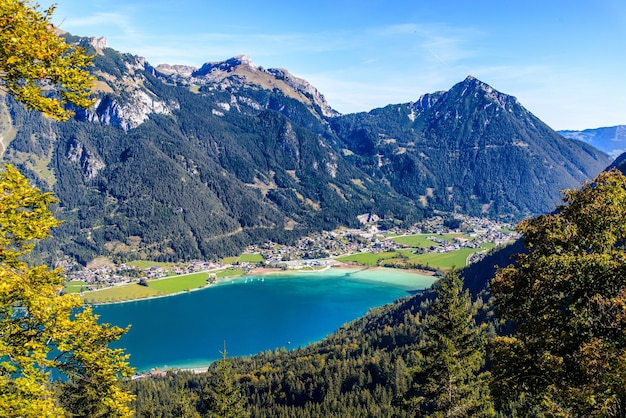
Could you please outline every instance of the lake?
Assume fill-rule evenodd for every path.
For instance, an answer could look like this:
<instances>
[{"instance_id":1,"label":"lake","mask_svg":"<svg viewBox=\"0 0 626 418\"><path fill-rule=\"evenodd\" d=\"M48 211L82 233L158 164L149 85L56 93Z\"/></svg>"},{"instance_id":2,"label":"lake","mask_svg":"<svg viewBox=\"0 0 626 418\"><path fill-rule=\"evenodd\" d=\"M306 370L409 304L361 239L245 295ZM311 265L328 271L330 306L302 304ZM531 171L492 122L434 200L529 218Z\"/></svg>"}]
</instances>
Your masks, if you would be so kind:
<instances>
[{"instance_id":1,"label":"lake","mask_svg":"<svg viewBox=\"0 0 626 418\"><path fill-rule=\"evenodd\" d=\"M332 268L321 272L282 273L277 275L245 276L226 280L204 289L168 297L105 305L94 306L94 312L100 316L100 321L121 326L132 324L131 330L115 345L127 348L126 352L131 354L130 362L139 372L155 368L185 368L204 367L219 358L225 342L229 356L249 355L282 347L293 349L322 339L346 323L362 316L371 308L383 305L430 286L435 278L392 269L353 270Z\"/></svg>"}]
</instances>

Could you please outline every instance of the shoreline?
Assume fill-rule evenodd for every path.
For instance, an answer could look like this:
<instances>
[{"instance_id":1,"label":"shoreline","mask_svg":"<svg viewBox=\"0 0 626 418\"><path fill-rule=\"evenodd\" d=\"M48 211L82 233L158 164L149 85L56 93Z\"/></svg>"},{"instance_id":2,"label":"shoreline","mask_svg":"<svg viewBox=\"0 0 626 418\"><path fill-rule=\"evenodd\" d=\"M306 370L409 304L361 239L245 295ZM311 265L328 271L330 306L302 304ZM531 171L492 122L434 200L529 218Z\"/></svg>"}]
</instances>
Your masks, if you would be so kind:
<instances>
[{"instance_id":1,"label":"shoreline","mask_svg":"<svg viewBox=\"0 0 626 418\"><path fill-rule=\"evenodd\" d=\"M371 266L367 266L345 262L334 261L332 264L327 265L321 269L310 270L298 269L290 269L284 270L280 268L274 268L262 267L253 269L243 275L245 276L256 275L270 275L283 272L288 273L292 272L301 273L312 273L323 272L332 269L341 269L363 271L394 271L403 272L425 276L437 276L435 271L419 269L404 269L391 267Z\"/></svg>"},{"instance_id":2,"label":"shoreline","mask_svg":"<svg viewBox=\"0 0 626 418\"><path fill-rule=\"evenodd\" d=\"M253 269L241 275L217 278L214 282L202 287L195 288L169 294L149 296L148 297L106 302L92 303L84 302L84 305L95 306L108 305L141 301L170 297L185 294L192 292L206 290L216 286L222 285L229 280L245 277L256 276L278 277L299 274L306 274L326 272L331 269L340 269L358 272L369 271L391 271L430 277L436 277L436 272L417 269L403 269L375 266L366 266L336 261L332 264L328 265L321 269L310 270L296 269L287 269L263 267ZM96 292L103 289L93 291Z\"/></svg>"}]
</instances>

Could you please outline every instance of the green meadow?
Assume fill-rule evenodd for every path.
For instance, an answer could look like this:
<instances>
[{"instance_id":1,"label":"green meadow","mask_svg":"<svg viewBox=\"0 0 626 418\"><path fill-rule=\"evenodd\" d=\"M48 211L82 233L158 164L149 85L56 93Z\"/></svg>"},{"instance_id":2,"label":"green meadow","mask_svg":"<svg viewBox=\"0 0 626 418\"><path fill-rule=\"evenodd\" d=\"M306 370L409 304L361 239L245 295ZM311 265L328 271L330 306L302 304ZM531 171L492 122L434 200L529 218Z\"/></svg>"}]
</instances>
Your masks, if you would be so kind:
<instances>
[{"instance_id":1,"label":"green meadow","mask_svg":"<svg viewBox=\"0 0 626 418\"><path fill-rule=\"evenodd\" d=\"M164 279L160 279L148 281L148 287L168 293L176 293L189 290L203 287L207 285L207 281L209 274L205 272L191 274L171 277Z\"/></svg>"},{"instance_id":2,"label":"green meadow","mask_svg":"<svg viewBox=\"0 0 626 418\"><path fill-rule=\"evenodd\" d=\"M415 254L415 250L431 247L438 247L441 245L428 239L432 234L419 234L421 235L400 236L391 238L394 242L412 247L392 252L372 253L367 252L354 254L337 258L338 261L357 263L366 266L377 266L388 267L395 266L399 267L415 265L427 266L439 270L449 270L453 267L460 268L466 266L467 259L470 254L495 247L494 243L488 243L482 244L480 248L463 248L458 250L445 253L437 253ZM457 236L467 237L460 234L446 234L437 236L450 242Z\"/></svg>"},{"instance_id":3,"label":"green meadow","mask_svg":"<svg viewBox=\"0 0 626 418\"><path fill-rule=\"evenodd\" d=\"M374 266L378 265L381 260L396 258L398 253L395 251L393 252L386 252L376 253L376 254L367 252L359 253L346 256L338 257L337 260L344 262L354 262L366 266Z\"/></svg>"},{"instance_id":4,"label":"green meadow","mask_svg":"<svg viewBox=\"0 0 626 418\"><path fill-rule=\"evenodd\" d=\"M450 233L448 234L439 235L435 234L419 234L400 236L390 237L391 240L400 244L406 245L410 247L417 248L427 248L432 246L436 247L440 247L440 244L427 238L432 237L436 237L443 240L448 242L452 242L455 238L459 237L470 238L468 235Z\"/></svg>"},{"instance_id":5,"label":"green meadow","mask_svg":"<svg viewBox=\"0 0 626 418\"><path fill-rule=\"evenodd\" d=\"M169 269L174 265L171 263L162 262L158 262L143 260L137 260L128 263L126 264L136 267L140 269L147 269L151 267L156 266L162 267L168 269Z\"/></svg>"},{"instance_id":6,"label":"green meadow","mask_svg":"<svg viewBox=\"0 0 626 418\"><path fill-rule=\"evenodd\" d=\"M127 284L129 285L117 286L97 291L85 292L83 295L83 300L87 303L103 303L116 302L146 298L168 294L167 293L150 287L143 286L136 284Z\"/></svg>"},{"instance_id":7,"label":"green meadow","mask_svg":"<svg viewBox=\"0 0 626 418\"><path fill-rule=\"evenodd\" d=\"M226 257L220 261L225 264L233 264L246 262L251 263L257 263L262 262L265 260L261 254L257 253L246 253L239 256Z\"/></svg>"},{"instance_id":8,"label":"green meadow","mask_svg":"<svg viewBox=\"0 0 626 418\"><path fill-rule=\"evenodd\" d=\"M134 283L83 293L83 300L87 303L103 303L118 302L160 296L164 296L200 288L205 287L210 273L202 272L185 275L175 276L162 279L148 280L148 286L144 286ZM235 269L225 269L214 272L218 278L236 276L244 274L243 271Z\"/></svg>"},{"instance_id":9,"label":"green meadow","mask_svg":"<svg viewBox=\"0 0 626 418\"><path fill-rule=\"evenodd\" d=\"M84 287L85 289L87 285L83 281L79 280L76 280L72 281L68 281L63 283L65 290L66 293L79 293Z\"/></svg>"},{"instance_id":10,"label":"green meadow","mask_svg":"<svg viewBox=\"0 0 626 418\"><path fill-rule=\"evenodd\" d=\"M453 267L460 268L465 267L467 258L469 255L481 250L481 249L462 248L462 249L446 253L432 253L416 255L416 256L410 259L410 261L442 270L449 270Z\"/></svg>"}]
</instances>

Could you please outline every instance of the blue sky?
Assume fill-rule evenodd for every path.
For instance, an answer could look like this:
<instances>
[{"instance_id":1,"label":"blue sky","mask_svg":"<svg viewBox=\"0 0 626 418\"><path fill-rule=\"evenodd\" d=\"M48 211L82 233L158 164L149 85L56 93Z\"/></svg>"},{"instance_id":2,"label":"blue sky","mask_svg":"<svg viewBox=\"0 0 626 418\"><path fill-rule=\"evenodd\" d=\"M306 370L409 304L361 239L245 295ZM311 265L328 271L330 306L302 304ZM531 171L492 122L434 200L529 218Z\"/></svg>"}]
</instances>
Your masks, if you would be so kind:
<instances>
[{"instance_id":1,"label":"blue sky","mask_svg":"<svg viewBox=\"0 0 626 418\"><path fill-rule=\"evenodd\" d=\"M255 64L268 68L284 68L314 85L340 113L365 111L391 104L413 101L423 94L448 89L471 74L500 91L517 97L524 106L554 129L583 129L626 124L626 2L622 0L532 0L520 1L498 0L335 0L301 1L127 0L58 0L53 22L73 35L106 37L110 48L146 57L153 66L163 63L199 66L206 62L219 61L241 54L249 55Z\"/></svg>"}]
</instances>

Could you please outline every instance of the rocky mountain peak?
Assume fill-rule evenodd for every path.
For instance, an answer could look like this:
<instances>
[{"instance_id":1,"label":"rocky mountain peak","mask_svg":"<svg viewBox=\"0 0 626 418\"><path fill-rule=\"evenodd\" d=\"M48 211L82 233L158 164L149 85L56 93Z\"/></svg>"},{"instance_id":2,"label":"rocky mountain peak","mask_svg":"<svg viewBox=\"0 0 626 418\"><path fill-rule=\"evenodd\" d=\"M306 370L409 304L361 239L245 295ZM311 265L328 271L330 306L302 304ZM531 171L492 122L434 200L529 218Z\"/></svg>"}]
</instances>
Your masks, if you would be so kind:
<instances>
[{"instance_id":1,"label":"rocky mountain peak","mask_svg":"<svg viewBox=\"0 0 626 418\"><path fill-rule=\"evenodd\" d=\"M156 68L157 71L165 75L176 75L184 77L191 77L194 72L198 70L198 68L193 66L181 65L159 64Z\"/></svg>"},{"instance_id":2,"label":"rocky mountain peak","mask_svg":"<svg viewBox=\"0 0 626 418\"><path fill-rule=\"evenodd\" d=\"M85 37L80 39L79 45L83 47L89 47L89 46L93 47L98 55L102 55L104 50L104 49L108 48L107 38L103 37Z\"/></svg>"},{"instance_id":3,"label":"rocky mountain peak","mask_svg":"<svg viewBox=\"0 0 626 418\"><path fill-rule=\"evenodd\" d=\"M201 77L209 75L216 72L234 72L239 66L243 66L247 69L253 71L259 70L261 68L256 67L250 57L246 55L239 55L224 61L216 62L210 62L206 63L191 75L195 77Z\"/></svg>"},{"instance_id":4,"label":"rocky mountain peak","mask_svg":"<svg viewBox=\"0 0 626 418\"><path fill-rule=\"evenodd\" d=\"M333 117L340 114L332 109L322 94L313 86L304 79L294 76L285 69L275 68L266 69L261 66L257 66L248 55L239 55L222 61L205 63L198 69L188 66L161 64L155 68L165 76L172 77L178 82L184 84L193 84L203 86L214 86L220 89L227 87L233 91L243 88L260 88L271 91L279 90L287 97L298 100L309 107L314 114L319 112L326 117ZM254 108L264 108L264 103L255 103Z\"/></svg>"},{"instance_id":5,"label":"rocky mountain peak","mask_svg":"<svg viewBox=\"0 0 626 418\"><path fill-rule=\"evenodd\" d=\"M297 91L311 97L311 99L321 110L324 115L331 118L340 114L334 110L329 106L324 97L316 88L304 79L294 76L284 69L276 68L272 68L265 71L282 81Z\"/></svg>"},{"instance_id":6,"label":"rocky mountain peak","mask_svg":"<svg viewBox=\"0 0 626 418\"><path fill-rule=\"evenodd\" d=\"M465 80L452 87L446 94L448 100L455 101L458 103L472 101L476 106L481 107L485 110L494 105L494 109L505 110L508 112L514 112L526 111L519 102L516 97L506 94L500 92L489 85L470 75ZM482 102L482 106L478 101Z\"/></svg>"}]
</instances>

